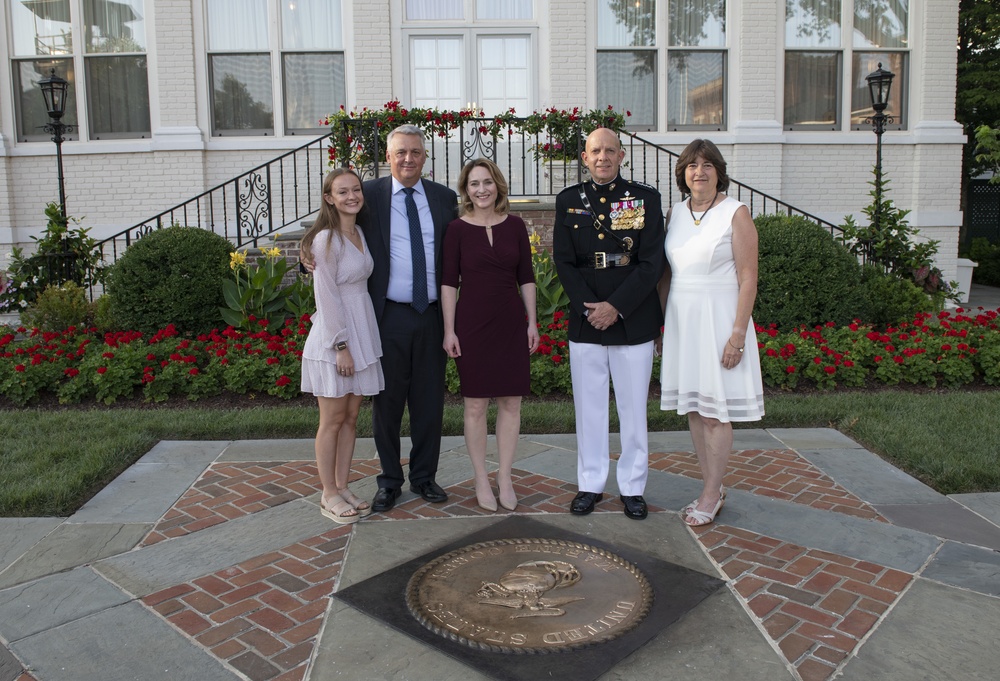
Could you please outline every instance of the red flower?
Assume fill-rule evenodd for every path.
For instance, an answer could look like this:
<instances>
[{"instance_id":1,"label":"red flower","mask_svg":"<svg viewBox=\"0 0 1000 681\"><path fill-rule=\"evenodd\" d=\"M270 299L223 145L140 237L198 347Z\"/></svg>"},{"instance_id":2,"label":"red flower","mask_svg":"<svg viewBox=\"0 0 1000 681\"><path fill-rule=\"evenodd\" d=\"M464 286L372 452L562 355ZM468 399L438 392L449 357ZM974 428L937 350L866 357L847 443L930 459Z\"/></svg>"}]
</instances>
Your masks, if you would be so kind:
<instances>
[{"instance_id":1,"label":"red flower","mask_svg":"<svg viewBox=\"0 0 1000 681\"><path fill-rule=\"evenodd\" d=\"M25 372L26 368L24 364L19 364L15 366L15 371L18 372Z\"/></svg>"},{"instance_id":2,"label":"red flower","mask_svg":"<svg viewBox=\"0 0 1000 681\"><path fill-rule=\"evenodd\" d=\"M103 359L104 358L111 359L115 357L114 353L108 352L106 352L102 354Z\"/></svg>"},{"instance_id":3,"label":"red flower","mask_svg":"<svg viewBox=\"0 0 1000 681\"><path fill-rule=\"evenodd\" d=\"M893 357L893 361L898 364L901 364L905 361L903 357L899 355L897 355Z\"/></svg>"},{"instance_id":4,"label":"red flower","mask_svg":"<svg viewBox=\"0 0 1000 681\"><path fill-rule=\"evenodd\" d=\"M275 385L279 387L282 387L291 383L291 379L286 375L282 375L276 380Z\"/></svg>"},{"instance_id":5,"label":"red flower","mask_svg":"<svg viewBox=\"0 0 1000 681\"><path fill-rule=\"evenodd\" d=\"M280 363L280 359L276 357L271 357L267 358L266 363L269 365Z\"/></svg>"},{"instance_id":6,"label":"red flower","mask_svg":"<svg viewBox=\"0 0 1000 681\"><path fill-rule=\"evenodd\" d=\"M76 376L80 373L79 370L73 367L69 367L64 370L64 375L71 378Z\"/></svg>"},{"instance_id":7,"label":"red flower","mask_svg":"<svg viewBox=\"0 0 1000 681\"><path fill-rule=\"evenodd\" d=\"M190 369L188 373L192 376L194 376L198 375L199 371L197 367Z\"/></svg>"},{"instance_id":8,"label":"red flower","mask_svg":"<svg viewBox=\"0 0 1000 681\"><path fill-rule=\"evenodd\" d=\"M813 358L813 362L816 364L821 364L822 360L819 356Z\"/></svg>"},{"instance_id":9,"label":"red flower","mask_svg":"<svg viewBox=\"0 0 1000 681\"><path fill-rule=\"evenodd\" d=\"M777 352L773 349L770 348L766 350L766 355L770 357L774 357L777 356Z\"/></svg>"},{"instance_id":10,"label":"red flower","mask_svg":"<svg viewBox=\"0 0 1000 681\"><path fill-rule=\"evenodd\" d=\"M790 374L795 373L796 369L796 367L792 365L790 365L786 367L786 373Z\"/></svg>"},{"instance_id":11,"label":"red flower","mask_svg":"<svg viewBox=\"0 0 1000 681\"><path fill-rule=\"evenodd\" d=\"M150 353L146 357L148 361L155 361L156 357L155 354Z\"/></svg>"},{"instance_id":12,"label":"red flower","mask_svg":"<svg viewBox=\"0 0 1000 681\"><path fill-rule=\"evenodd\" d=\"M107 367L102 366L97 368L97 373L102 375L106 373L107 369Z\"/></svg>"},{"instance_id":13,"label":"red flower","mask_svg":"<svg viewBox=\"0 0 1000 681\"><path fill-rule=\"evenodd\" d=\"M833 366L825 366L824 371L828 374L832 375L836 372L836 368Z\"/></svg>"},{"instance_id":14,"label":"red flower","mask_svg":"<svg viewBox=\"0 0 1000 681\"><path fill-rule=\"evenodd\" d=\"M562 359L562 355L553 355L551 358L553 363L557 364L561 363Z\"/></svg>"}]
</instances>

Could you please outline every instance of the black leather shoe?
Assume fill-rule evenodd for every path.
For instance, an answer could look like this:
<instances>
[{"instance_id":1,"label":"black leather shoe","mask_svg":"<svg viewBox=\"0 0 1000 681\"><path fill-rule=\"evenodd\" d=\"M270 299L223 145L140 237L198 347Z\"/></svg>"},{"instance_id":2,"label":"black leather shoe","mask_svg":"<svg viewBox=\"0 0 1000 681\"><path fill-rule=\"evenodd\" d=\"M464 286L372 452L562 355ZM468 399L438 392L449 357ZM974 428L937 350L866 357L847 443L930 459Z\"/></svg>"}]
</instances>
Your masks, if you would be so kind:
<instances>
[{"instance_id":1,"label":"black leather shoe","mask_svg":"<svg viewBox=\"0 0 1000 681\"><path fill-rule=\"evenodd\" d=\"M390 510L394 507L396 499L402 494L400 488L379 488L372 502L372 510L378 512L385 512Z\"/></svg>"},{"instance_id":2,"label":"black leather shoe","mask_svg":"<svg viewBox=\"0 0 1000 681\"><path fill-rule=\"evenodd\" d=\"M638 520L646 518L648 514L647 505L642 495L628 496L621 495L620 498L624 505L624 512L627 517Z\"/></svg>"},{"instance_id":3,"label":"black leather shoe","mask_svg":"<svg viewBox=\"0 0 1000 681\"><path fill-rule=\"evenodd\" d=\"M590 513L594 510L596 503L600 501L603 497L603 493L583 492L579 492L573 500L570 507L570 513L578 515L586 515Z\"/></svg>"},{"instance_id":4,"label":"black leather shoe","mask_svg":"<svg viewBox=\"0 0 1000 681\"><path fill-rule=\"evenodd\" d=\"M448 497L445 491L433 480L430 480L419 484L411 484L410 490L420 496L429 503L441 503L447 501Z\"/></svg>"}]
</instances>

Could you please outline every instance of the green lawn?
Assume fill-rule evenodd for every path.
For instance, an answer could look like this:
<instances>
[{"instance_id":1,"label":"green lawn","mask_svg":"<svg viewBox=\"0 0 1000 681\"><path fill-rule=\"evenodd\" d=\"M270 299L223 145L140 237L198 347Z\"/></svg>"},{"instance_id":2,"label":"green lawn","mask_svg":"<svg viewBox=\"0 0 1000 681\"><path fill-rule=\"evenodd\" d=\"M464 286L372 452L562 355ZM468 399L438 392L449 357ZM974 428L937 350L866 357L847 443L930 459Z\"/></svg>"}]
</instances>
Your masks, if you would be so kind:
<instances>
[{"instance_id":1,"label":"green lawn","mask_svg":"<svg viewBox=\"0 0 1000 681\"><path fill-rule=\"evenodd\" d=\"M317 413L313 406L267 406L237 409L212 409L195 405L157 409L31 410L0 411L0 516L68 515L162 439L206 439L310 438L316 433ZM834 427L943 493L1000 491L1000 458L997 454L1000 432L1000 390L919 394L905 391L881 391L873 393L788 394L766 399L767 418L748 427ZM575 429L571 402L531 401L523 405L522 428L523 433L568 433ZM656 402L649 403L650 431L685 430L686 419L660 411ZM444 435L462 434L461 407L446 407ZM370 437L370 413L366 408L359 419L359 437Z\"/></svg>"}]
</instances>

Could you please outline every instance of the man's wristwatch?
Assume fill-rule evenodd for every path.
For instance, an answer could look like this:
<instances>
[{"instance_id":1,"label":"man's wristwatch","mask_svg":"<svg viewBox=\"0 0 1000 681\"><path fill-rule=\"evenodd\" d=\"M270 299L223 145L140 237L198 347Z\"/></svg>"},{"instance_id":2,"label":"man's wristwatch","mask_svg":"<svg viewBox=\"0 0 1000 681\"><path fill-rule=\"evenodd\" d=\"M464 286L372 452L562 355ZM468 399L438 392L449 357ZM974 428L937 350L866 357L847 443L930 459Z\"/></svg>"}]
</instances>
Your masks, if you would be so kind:
<instances>
[{"instance_id":1,"label":"man's wristwatch","mask_svg":"<svg viewBox=\"0 0 1000 681\"><path fill-rule=\"evenodd\" d=\"M337 343L336 342L335 349L339 351L347 349L347 345L346 341L341 341Z\"/></svg>"}]
</instances>

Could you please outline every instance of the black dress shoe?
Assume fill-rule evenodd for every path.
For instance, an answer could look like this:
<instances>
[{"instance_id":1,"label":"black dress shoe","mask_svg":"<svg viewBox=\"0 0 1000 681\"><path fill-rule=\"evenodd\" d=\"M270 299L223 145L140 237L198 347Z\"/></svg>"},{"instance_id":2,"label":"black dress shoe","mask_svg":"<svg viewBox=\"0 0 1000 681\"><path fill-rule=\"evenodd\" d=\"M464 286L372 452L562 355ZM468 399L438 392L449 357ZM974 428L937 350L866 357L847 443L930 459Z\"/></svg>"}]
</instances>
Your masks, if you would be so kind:
<instances>
[{"instance_id":1,"label":"black dress shoe","mask_svg":"<svg viewBox=\"0 0 1000 681\"><path fill-rule=\"evenodd\" d=\"M620 498L624 505L624 512L627 517L634 519L643 519L647 517L648 513L647 505L642 495L628 496L621 495Z\"/></svg>"},{"instance_id":2,"label":"black dress shoe","mask_svg":"<svg viewBox=\"0 0 1000 681\"><path fill-rule=\"evenodd\" d=\"M583 492L579 492L573 500L570 507L570 513L578 515L586 515L592 512L595 506L603 497L603 493Z\"/></svg>"},{"instance_id":3,"label":"black dress shoe","mask_svg":"<svg viewBox=\"0 0 1000 681\"><path fill-rule=\"evenodd\" d=\"M429 480L419 484L411 484L410 490L420 496L429 503L441 503L447 501L448 497L445 491L433 480Z\"/></svg>"},{"instance_id":4,"label":"black dress shoe","mask_svg":"<svg viewBox=\"0 0 1000 681\"><path fill-rule=\"evenodd\" d=\"M372 510L378 512L385 512L391 510L394 506L396 500L401 494L400 488L379 488L372 502Z\"/></svg>"}]
</instances>

